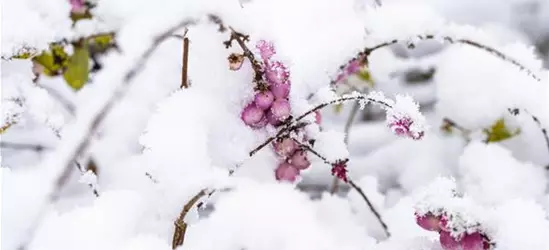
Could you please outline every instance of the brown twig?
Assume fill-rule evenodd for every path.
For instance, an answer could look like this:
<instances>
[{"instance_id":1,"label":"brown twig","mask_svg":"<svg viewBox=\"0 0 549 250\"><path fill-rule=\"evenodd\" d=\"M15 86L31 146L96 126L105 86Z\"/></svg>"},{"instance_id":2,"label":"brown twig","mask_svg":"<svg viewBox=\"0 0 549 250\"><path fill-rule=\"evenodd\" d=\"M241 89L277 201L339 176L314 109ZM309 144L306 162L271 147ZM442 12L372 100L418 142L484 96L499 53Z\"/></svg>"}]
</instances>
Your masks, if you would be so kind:
<instances>
[{"instance_id":1,"label":"brown twig","mask_svg":"<svg viewBox=\"0 0 549 250\"><path fill-rule=\"evenodd\" d=\"M93 196L99 197L99 193L97 189L93 184L89 183L88 185L92 191L92 193L95 195ZM83 168L81 164L77 161L75 163L77 167L80 171L83 174L87 172L92 170L87 170ZM94 173L95 175L95 172Z\"/></svg>"},{"instance_id":2,"label":"brown twig","mask_svg":"<svg viewBox=\"0 0 549 250\"><path fill-rule=\"evenodd\" d=\"M183 40L183 58L182 75L182 79L180 88L188 88L188 66L189 46L189 41L188 37L184 37Z\"/></svg>"},{"instance_id":3,"label":"brown twig","mask_svg":"<svg viewBox=\"0 0 549 250\"><path fill-rule=\"evenodd\" d=\"M117 102L125 96L134 79L144 68L145 64L161 43L171 36L174 32L183 27L196 23L194 19L185 19L163 32L153 40L153 42L148 49L144 51L136 62L126 73L123 78L122 84L116 88L114 93L99 109L95 116L91 118L91 121L83 120L81 126L85 130L78 134L79 138L71 138L64 143L67 145L61 145L58 154L53 154L52 161L56 161L51 165L63 167L61 171L57 176L53 189L48 191L48 198L42 206L45 207L47 203L53 202L58 200L61 191L68 179L74 168L72 165L78 156L82 154L88 147L93 134L95 133L107 115L112 109ZM41 221L45 209L41 209L41 214L35 219L28 235L31 240L35 230ZM18 248L20 250L25 249L30 240L26 239Z\"/></svg>"},{"instance_id":4,"label":"brown twig","mask_svg":"<svg viewBox=\"0 0 549 250\"><path fill-rule=\"evenodd\" d=\"M369 199L360 187L354 183L351 179L348 179L348 182L354 190L356 190L363 199L367 204L369 208L375 216L379 222L383 229L387 237L390 237L391 235L388 229L388 227L377 210L373 205Z\"/></svg>"},{"instance_id":5,"label":"brown twig","mask_svg":"<svg viewBox=\"0 0 549 250\"><path fill-rule=\"evenodd\" d=\"M175 249L183 244L185 237L186 230L188 225L185 221L185 217L195 204L203 197L207 194L206 189L203 189L190 199L184 206L178 218L174 223L174 231L172 243L172 249Z\"/></svg>"},{"instance_id":6,"label":"brown twig","mask_svg":"<svg viewBox=\"0 0 549 250\"><path fill-rule=\"evenodd\" d=\"M245 42L249 42L249 36L236 31L231 27L228 28L231 30L230 39L224 42L225 47L228 48L232 46L232 40L236 41L237 43L243 51L243 56L248 58L254 71L254 77L253 81L256 85L256 90L264 90L268 89L268 84L263 78L264 73L262 64L256 59L254 55L251 51L247 46Z\"/></svg>"},{"instance_id":7,"label":"brown twig","mask_svg":"<svg viewBox=\"0 0 549 250\"><path fill-rule=\"evenodd\" d=\"M386 224L381 217L381 216L377 210L373 205L369 199L360 187L357 185L347 176L347 181L351 186L352 188L356 190L367 204L369 208L376 217L383 229L387 237L390 237L390 234L388 228ZM335 163L333 163L327 160L327 158L323 156L315 150L313 149L309 146L304 144L293 138L292 138L300 147L310 152L319 158L325 163L329 165L335 165ZM341 161L348 162L348 158L343 160L339 160Z\"/></svg>"}]
</instances>

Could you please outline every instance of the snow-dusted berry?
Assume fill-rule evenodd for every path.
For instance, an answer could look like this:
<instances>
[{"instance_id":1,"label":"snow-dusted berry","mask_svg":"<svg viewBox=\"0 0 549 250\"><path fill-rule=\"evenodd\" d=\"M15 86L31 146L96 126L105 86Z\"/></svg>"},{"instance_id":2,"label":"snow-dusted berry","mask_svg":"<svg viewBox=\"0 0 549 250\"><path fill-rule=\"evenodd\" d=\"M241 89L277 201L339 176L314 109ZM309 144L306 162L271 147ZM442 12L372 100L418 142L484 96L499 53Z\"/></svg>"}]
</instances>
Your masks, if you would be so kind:
<instances>
[{"instance_id":1,"label":"snow-dusted berry","mask_svg":"<svg viewBox=\"0 0 549 250\"><path fill-rule=\"evenodd\" d=\"M290 109L291 109L290 105L288 101L284 99L278 99L273 102L271 109L270 109L274 118L279 121L283 121L287 119L290 115Z\"/></svg>"},{"instance_id":2,"label":"snow-dusted berry","mask_svg":"<svg viewBox=\"0 0 549 250\"><path fill-rule=\"evenodd\" d=\"M264 117L264 111L259 108L253 103L252 103L245 107L242 113L241 114L241 118L244 122L245 124L249 126L253 126L260 123Z\"/></svg>"},{"instance_id":3,"label":"snow-dusted berry","mask_svg":"<svg viewBox=\"0 0 549 250\"><path fill-rule=\"evenodd\" d=\"M279 84L275 84L271 85L271 90L274 95L277 99L283 99L288 98L288 96L290 92L290 85L288 84L281 83Z\"/></svg>"},{"instance_id":4,"label":"snow-dusted berry","mask_svg":"<svg viewBox=\"0 0 549 250\"><path fill-rule=\"evenodd\" d=\"M464 250L485 250L485 246L483 237L482 236L479 232L474 232L474 233L463 236L460 242L461 245Z\"/></svg>"},{"instance_id":5,"label":"snow-dusted berry","mask_svg":"<svg viewBox=\"0 0 549 250\"><path fill-rule=\"evenodd\" d=\"M439 236L439 240L441 245L444 250L464 250L461 248L461 244L449 233L451 232L444 231L440 231Z\"/></svg>"},{"instance_id":6,"label":"snow-dusted berry","mask_svg":"<svg viewBox=\"0 0 549 250\"><path fill-rule=\"evenodd\" d=\"M268 123L274 126L278 126L278 125L282 124L282 121L278 120L273 114L270 108L266 113L266 116Z\"/></svg>"},{"instance_id":7,"label":"snow-dusted berry","mask_svg":"<svg viewBox=\"0 0 549 250\"><path fill-rule=\"evenodd\" d=\"M283 181L294 182L296 181L298 176L299 176L300 171L292 165L286 162L284 162L279 165L275 171L275 175L277 180Z\"/></svg>"},{"instance_id":8,"label":"snow-dusted berry","mask_svg":"<svg viewBox=\"0 0 549 250\"><path fill-rule=\"evenodd\" d=\"M266 79L271 85L280 84L288 84L289 86L289 72L284 64L278 61L267 61L269 62L265 62L266 67L265 72Z\"/></svg>"},{"instance_id":9,"label":"snow-dusted berry","mask_svg":"<svg viewBox=\"0 0 549 250\"><path fill-rule=\"evenodd\" d=\"M258 92L255 96L254 101L257 107L263 110L270 108L274 100L274 96L272 92L270 91L261 91L263 92Z\"/></svg>"},{"instance_id":10,"label":"snow-dusted berry","mask_svg":"<svg viewBox=\"0 0 549 250\"><path fill-rule=\"evenodd\" d=\"M440 217L437 217L430 213L421 216L417 214L416 215L416 223L421 227L426 230L431 231L439 231L441 230L440 221Z\"/></svg>"},{"instance_id":11,"label":"snow-dusted berry","mask_svg":"<svg viewBox=\"0 0 549 250\"><path fill-rule=\"evenodd\" d=\"M296 150L298 145L297 144L293 139L289 138L285 138L280 141L275 142L273 146L276 153L280 156L286 158L292 156Z\"/></svg>"},{"instance_id":12,"label":"snow-dusted berry","mask_svg":"<svg viewBox=\"0 0 549 250\"><path fill-rule=\"evenodd\" d=\"M307 169L310 165L310 163L307 157L307 153L306 152L302 150L297 150L299 151L296 151L289 161L292 165L301 170Z\"/></svg>"}]
</instances>

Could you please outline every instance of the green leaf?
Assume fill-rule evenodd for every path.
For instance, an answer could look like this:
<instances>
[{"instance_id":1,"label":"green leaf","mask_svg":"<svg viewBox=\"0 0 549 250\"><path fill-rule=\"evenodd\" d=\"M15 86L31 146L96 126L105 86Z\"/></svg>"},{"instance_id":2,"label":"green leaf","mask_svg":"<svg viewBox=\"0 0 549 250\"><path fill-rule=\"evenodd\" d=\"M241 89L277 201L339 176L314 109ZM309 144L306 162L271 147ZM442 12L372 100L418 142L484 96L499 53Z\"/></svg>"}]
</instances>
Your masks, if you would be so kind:
<instances>
[{"instance_id":1,"label":"green leaf","mask_svg":"<svg viewBox=\"0 0 549 250\"><path fill-rule=\"evenodd\" d=\"M103 35L98 35L91 38L90 41L90 46L93 46L95 51L100 52L106 51L108 49L112 47L114 43L114 39L113 34L101 34Z\"/></svg>"},{"instance_id":2,"label":"green leaf","mask_svg":"<svg viewBox=\"0 0 549 250\"><path fill-rule=\"evenodd\" d=\"M33 61L43 66L44 68L43 73L49 76L59 75L63 69L67 66L68 62L68 56L64 50L63 46L59 44L50 44L50 51L44 51L39 55L33 58Z\"/></svg>"},{"instance_id":3,"label":"green leaf","mask_svg":"<svg viewBox=\"0 0 549 250\"><path fill-rule=\"evenodd\" d=\"M368 69L367 68L360 70L357 74L359 78L360 79L366 83L367 83L369 87L373 88L374 86L374 82Z\"/></svg>"},{"instance_id":4,"label":"green leaf","mask_svg":"<svg viewBox=\"0 0 549 250\"><path fill-rule=\"evenodd\" d=\"M33 58L33 61L43 66L44 68L43 73L49 76L53 76L58 75L60 70L61 70L61 65L59 64L55 64L54 60L54 56L49 52L45 51L43 53Z\"/></svg>"},{"instance_id":5,"label":"green leaf","mask_svg":"<svg viewBox=\"0 0 549 250\"><path fill-rule=\"evenodd\" d=\"M338 114L342 111L343 107L343 103L337 103L339 104L335 104L334 107L334 111L337 115Z\"/></svg>"},{"instance_id":6,"label":"green leaf","mask_svg":"<svg viewBox=\"0 0 549 250\"><path fill-rule=\"evenodd\" d=\"M82 43L74 45L74 53L70 57L68 65L66 70L63 75L65 80L73 89L77 90L81 89L88 80L89 70L89 54L87 41Z\"/></svg>"},{"instance_id":7,"label":"green leaf","mask_svg":"<svg viewBox=\"0 0 549 250\"><path fill-rule=\"evenodd\" d=\"M513 132L512 132L506 127L504 119L503 118L498 120L488 129L485 129L484 132L487 136L487 137L486 141L489 143L502 141L513 137L519 134L520 133L520 129L518 129Z\"/></svg>"}]
</instances>

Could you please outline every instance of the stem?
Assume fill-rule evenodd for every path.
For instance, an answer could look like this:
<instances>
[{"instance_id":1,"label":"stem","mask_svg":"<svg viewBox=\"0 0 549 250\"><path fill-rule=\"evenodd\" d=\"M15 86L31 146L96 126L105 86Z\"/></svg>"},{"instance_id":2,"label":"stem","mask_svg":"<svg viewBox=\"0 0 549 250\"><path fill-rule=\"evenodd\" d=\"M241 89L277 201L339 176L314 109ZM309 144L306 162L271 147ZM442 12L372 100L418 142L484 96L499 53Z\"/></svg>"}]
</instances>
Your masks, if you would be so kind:
<instances>
[{"instance_id":1,"label":"stem","mask_svg":"<svg viewBox=\"0 0 549 250\"><path fill-rule=\"evenodd\" d=\"M267 85L263 78L263 68L260 62L256 60L254 55L244 42L249 41L249 36L236 31L231 27L228 28L232 31L231 32L229 40L224 42L226 48L232 47L232 42L234 39L243 51L243 55L248 58L254 71L254 80L253 80L256 85L256 89L261 90L269 89ZM222 28L223 26L221 23L220 25Z\"/></svg>"},{"instance_id":2,"label":"stem","mask_svg":"<svg viewBox=\"0 0 549 250\"><path fill-rule=\"evenodd\" d=\"M441 37L437 37L433 35L417 35L416 37L420 40L432 40L436 39L441 38L445 41L451 44L462 44L471 46L487 52L501 59L514 65L531 77L540 83L541 79L529 69L525 66L516 60L512 58L492 47L467 39L455 39L451 37L447 36ZM357 56L357 58L363 57L364 62L367 64L369 55L376 50L401 42L407 42L403 40L396 39L391 41L381 43L370 48L366 48L361 52ZM412 48L415 46L411 43L408 47ZM347 66L346 63L339 68L344 68Z\"/></svg>"},{"instance_id":3,"label":"stem","mask_svg":"<svg viewBox=\"0 0 549 250\"><path fill-rule=\"evenodd\" d=\"M51 166L58 166L62 168L56 179L55 184L52 189L48 191L47 200L41 205L43 208L37 218L34 219L33 224L28 233L29 237L26 241L21 242L21 244L18 248L19 250L26 249L29 240L33 238L36 229L40 223L43 217L47 203L54 202L59 199L61 190L65 185L74 168L72 165L76 160L77 157L87 150L91 140L92 136L97 130L107 115L118 101L124 97L134 79L138 74L144 68L145 64L161 43L171 36L171 34L181 28L195 23L194 20L186 18L175 25L166 30L154 39L153 42L146 51L144 51L134 65L125 73L122 83L116 88L114 93L105 103L101 103L98 111L89 119L80 119L80 123L75 124L75 128L82 130L75 134L79 137L66 139L51 159Z\"/></svg>"},{"instance_id":4,"label":"stem","mask_svg":"<svg viewBox=\"0 0 549 250\"><path fill-rule=\"evenodd\" d=\"M188 66L189 46L189 39L186 37L184 37L183 42L183 57L182 76L182 80L180 88L188 88Z\"/></svg>"},{"instance_id":5,"label":"stem","mask_svg":"<svg viewBox=\"0 0 549 250\"><path fill-rule=\"evenodd\" d=\"M348 179L348 183L350 184L352 188L356 190L367 204L369 208L376 217L379 222L381 225L387 237L390 237L391 235L386 224L381 217L381 216L377 210L376 210L371 202L361 188L357 185L350 179Z\"/></svg>"},{"instance_id":6,"label":"stem","mask_svg":"<svg viewBox=\"0 0 549 250\"><path fill-rule=\"evenodd\" d=\"M383 229L387 237L390 237L390 232L389 234L388 228L386 224L381 217L379 213L375 208L361 188L357 185L348 177L347 176L348 182L352 188L356 190L365 201L367 204L369 208L376 217ZM298 145L312 153L319 158L324 161L324 163L331 165L335 164L330 162L329 162L326 157L323 156L309 146L304 144L293 138L292 138Z\"/></svg>"},{"instance_id":7,"label":"stem","mask_svg":"<svg viewBox=\"0 0 549 250\"><path fill-rule=\"evenodd\" d=\"M294 130L301 127L298 122L307 116L327 106L348 101L363 100L380 105L381 106L386 109L392 108L392 106L382 101L378 100L362 95L358 95L354 96L346 96L338 98L328 102L324 103L318 105L312 109L299 116L295 119L290 121L274 136L269 138L264 142L257 147L252 150L249 155L252 156L271 142L285 134Z\"/></svg>"},{"instance_id":8,"label":"stem","mask_svg":"<svg viewBox=\"0 0 549 250\"><path fill-rule=\"evenodd\" d=\"M546 144L547 149L549 150L549 136L546 128L544 128L537 116L534 115L529 112L525 109L522 109L522 113L523 112L530 116L533 121L535 122L542 133L543 136ZM520 111L519 109L509 109L509 112L514 115L519 115ZM549 169L549 165L545 167L548 171Z\"/></svg>"},{"instance_id":9,"label":"stem","mask_svg":"<svg viewBox=\"0 0 549 250\"><path fill-rule=\"evenodd\" d=\"M39 152L50 149L52 149L48 147L43 145L37 144L29 144L25 143L9 142L1 141L0 144L0 148L7 148L17 150L29 150Z\"/></svg>"},{"instance_id":10,"label":"stem","mask_svg":"<svg viewBox=\"0 0 549 250\"><path fill-rule=\"evenodd\" d=\"M206 189L203 189L190 199L184 206L178 218L174 224L174 231L172 243L172 249L175 249L183 244L185 237L186 230L188 225L184 220L187 214L198 201L207 194Z\"/></svg>"},{"instance_id":11,"label":"stem","mask_svg":"<svg viewBox=\"0 0 549 250\"><path fill-rule=\"evenodd\" d=\"M99 197L99 193L96 187L90 183L90 184L87 185L92 189L92 193L97 197ZM83 168L81 164L77 161L75 163L77 167L83 175L86 172L87 170Z\"/></svg>"},{"instance_id":12,"label":"stem","mask_svg":"<svg viewBox=\"0 0 549 250\"><path fill-rule=\"evenodd\" d=\"M346 122L344 129L345 139L344 137L344 142L347 146L349 140L350 132L351 126L352 128L353 121L358 112L360 107L359 103L354 103L352 107L352 109ZM332 182L332 186L329 193L334 194L338 191L339 187L339 177L338 179L335 175Z\"/></svg>"}]
</instances>

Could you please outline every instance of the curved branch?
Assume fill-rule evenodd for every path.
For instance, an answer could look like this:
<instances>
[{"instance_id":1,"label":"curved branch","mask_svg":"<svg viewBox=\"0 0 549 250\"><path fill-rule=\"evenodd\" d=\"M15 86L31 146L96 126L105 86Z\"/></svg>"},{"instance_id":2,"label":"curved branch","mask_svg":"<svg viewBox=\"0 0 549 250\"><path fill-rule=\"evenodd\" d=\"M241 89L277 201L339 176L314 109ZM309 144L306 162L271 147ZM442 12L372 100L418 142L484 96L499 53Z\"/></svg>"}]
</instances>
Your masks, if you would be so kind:
<instances>
[{"instance_id":1,"label":"curved branch","mask_svg":"<svg viewBox=\"0 0 549 250\"><path fill-rule=\"evenodd\" d=\"M106 102L102 103L100 108L89 118L83 119L77 127L80 131L76 134L77 138L70 138L64 141L64 145L61 145L54 156L50 158L52 166L59 166L62 168L56 177L55 185L48 192L48 197L42 206L46 207L47 203L57 201L60 195L60 192L66 183L68 178L74 169L73 164L78 156L82 154L88 147L93 134L96 132L100 125L117 102L125 96L134 79L139 73L144 68L145 64L161 43L171 36L174 32L183 27L196 23L194 19L186 18L163 32L154 39L152 44L144 51L133 66L125 73L122 83L116 88L114 93ZM41 221L45 209L40 209L41 213L34 221L29 233L29 238L22 242L18 248L19 250L26 249L27 245L32 238L37 227Z\"/></svg>"},{"instance_id":2,"label":"curved branch","mask_svg":"<svg viewBox=\"0 0 549 250\"><path fill-rule=\"evenodd\" d=\"M487 45L482 44L478 42L467 39L455 39L451 37L447 36L439 37L432 35L418 35L415 37L421 40L429 40L442 39L446 42L453 44L462 44L474 47L481 50L485 51L501 59L512 64L517 67L522 71L526 72L526 74L540 83L541 79L532 71L515 59L494 48ZM394 39L390 41L381 43L372 47L368 47L363 49L354 59L361 59L363 63L368 64L368 58L371 53L379 49L384 48L397 43L404 42L408 42L410 41ZM350 60L349 62L339 67L342 69L347 67L349 63L354 60ZM414 43L409 43L408 48L414 48Z\"/></svg>"},{"instance_id":3,"label":"curved branch","mask_svg":"<svg viewBox=\"0 0 549 250\"><path fill-rule=\"evenodd\" d=\"M353 189L355 189L367 204L369 208L375 216L379 222L383 229L387 237L390 237L391 235L386 224L379 213L375 208L369 199L360 187L354 183L351 179L348 179L348 183L350 184Z\"/></svg>"},{"instance_id":4,"label":"curved branch","mask_svg":"<svg viewBox=\"0 0 549 250\"><path fill-rule=\"evenodd\" d=\"M353 189L357 191L362 198L367 204L372 213L374 214L382 227L387 237L390 237L390 233L388 229L388 227L382 218L380 214L360 187L357 185L347 176L347 181L351 186ZM298 145L304 149L305 149L313 154L319 158L325 163L332 166L336 164L337 163L332 163L325 157L309 146L302 143L297 140L292 138ZM348 160L344 160L342 161L346 161Z\"/></svg>"},{"instance_id":5,"label":"curved branch","mask_svg":"<svg viewBox=\"0 0 549 250\"><path fill-rule=\"evenodd\" d=\"M175 249L183 244L187 227L189 225L185 222L185 218L188 213L199 200L207 194L206 189L203 189L190 199L184 206L178 218L174 224L174 231L172 243L172 249Z\"/></svg>"}]
</instances>

